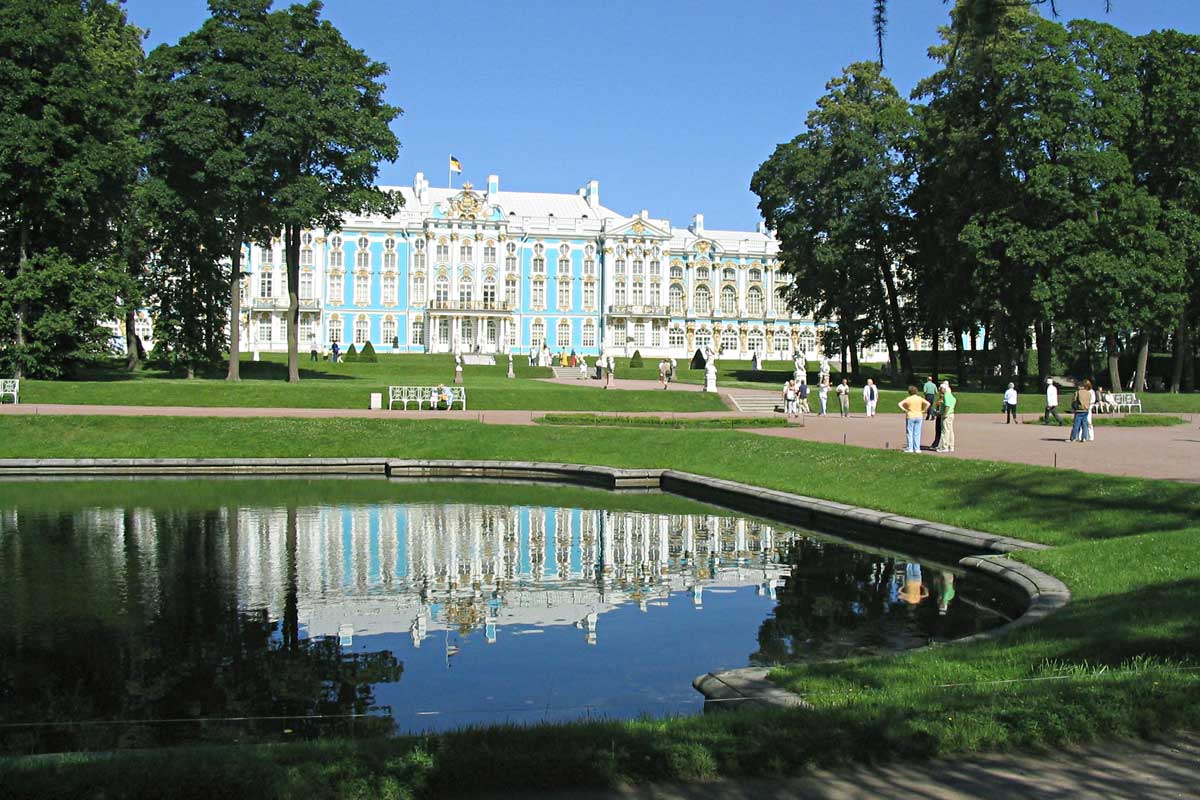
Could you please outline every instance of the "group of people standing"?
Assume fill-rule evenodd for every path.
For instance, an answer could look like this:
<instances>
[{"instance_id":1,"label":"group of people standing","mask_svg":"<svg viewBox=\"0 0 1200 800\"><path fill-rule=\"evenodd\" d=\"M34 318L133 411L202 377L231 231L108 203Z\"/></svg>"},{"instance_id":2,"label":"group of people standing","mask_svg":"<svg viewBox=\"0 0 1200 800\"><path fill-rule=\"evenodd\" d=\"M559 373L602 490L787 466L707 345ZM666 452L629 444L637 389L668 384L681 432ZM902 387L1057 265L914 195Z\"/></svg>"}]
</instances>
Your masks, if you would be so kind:
<instances>
[{"instance_id":1,"label":"group of people standing","mask_svg":"<svg viewBox=\"0 0 1200 800\"><path fill-rule=\"evenodd\" d=\"M936 452L955 452L954 420L957 400L947 380L936 386L930 378L920 390L915 385L909 386L907 396L897 404L905 414L906 442L904 453L919 453L922 449L921 443L923 422L931 419L935 424L935 434L930 449Z\"/></svg>"},{"instance_id":2,"label":"group of people standing","mask_svg":"<svg viewBox=\"0 0 1200 800\"><path fill-rule=\"evenodd\" d=\"M659 360L658 367L659 379L662 384L662 387L665 391L674 378L677 367L677 363L675 358L664 358Z\"/></svg>"}]
</instances>

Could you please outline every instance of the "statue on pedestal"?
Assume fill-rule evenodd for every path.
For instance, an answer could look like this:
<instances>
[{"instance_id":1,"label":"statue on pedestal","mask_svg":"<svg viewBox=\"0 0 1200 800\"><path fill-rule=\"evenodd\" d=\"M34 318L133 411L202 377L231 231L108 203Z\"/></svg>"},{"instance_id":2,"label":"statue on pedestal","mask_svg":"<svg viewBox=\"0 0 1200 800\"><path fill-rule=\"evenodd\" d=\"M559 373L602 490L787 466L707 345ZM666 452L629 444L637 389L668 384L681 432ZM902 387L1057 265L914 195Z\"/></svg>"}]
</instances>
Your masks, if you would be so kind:
<instances>
[{"instance_id":1,"label":"statue on pedestal","mask_svg":"<svg viewBox=\"0 0 1200 800\"><path fill-rule=\"evenodd\" d=\"M513 356L511 352L508 355L508 363L507 378L511 379L515 378L514 368L513 363Z\"/></svg>"},{"instance_id":2,"label":"statue on pedestal","mask_svg":"<svg viewBox=\"0 0 1200 800\"><path fill-rule=\"evenodd\" d=\"M706 348L705 355L705 392L716 393L717 389L716 381L717 377L717 366L716 364L717 356L716 352L711 345Z\"/></svg>"},{"instance_id":3,"label":"statue on pedestal","mask_svg":"<svg viewBox=\"0 0 1200 800\"><path fill-rule=\"evenodd\" d=\"M830 362L827 356L822 356L820 363L820 375L821 383L828 384L830 380Z\"/></svg>"},{"instance_id":4,"label":"statue on pedestal","mask_svg":"<svg viewBox=\"0 0 1200 800\"><path fill-rule=\"evenodd\" d=\"M794 366L793 379L803 383L807 383L806 366L807 358L806 353L802 350L797 350L794 355L793 360Z\"/></svg>"}]
</instances>

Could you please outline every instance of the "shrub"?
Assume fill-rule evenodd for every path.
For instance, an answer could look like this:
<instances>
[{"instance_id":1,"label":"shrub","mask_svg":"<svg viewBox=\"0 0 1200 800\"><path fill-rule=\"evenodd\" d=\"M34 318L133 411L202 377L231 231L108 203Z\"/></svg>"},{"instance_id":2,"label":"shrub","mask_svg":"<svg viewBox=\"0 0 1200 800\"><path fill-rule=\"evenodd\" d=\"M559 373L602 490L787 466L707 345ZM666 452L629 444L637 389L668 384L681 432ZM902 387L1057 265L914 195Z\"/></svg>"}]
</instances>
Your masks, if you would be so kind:
<instances>
[{"instance_id":1,"label":"shrub","mask_svg":"<svg viewBox=\"0 0 1200 800\"><path fill-rule=\"evenodd\" d=\"M363 346L361 351L358 355L357 359L359 362L376 363L378 359L372 344L369 340Z\"/></svg>"},{"instance_id":2,"label":"shrub","mask_svg":"<svg viewBox=\"0 0 1200 800\"><path fill-rule=\"evenodd\" d=\"M635 350L630 360L629 365L630 368L640 368L644 366L644 362L639 350Z\"/></svg>"},{"instance_id":3,"label":"shrub","mask_svg":"<svg viewBox=\"0 0 1200 800\"><path fill-rule=\"evenodd\" d=\"M359 361L359 357L353 342L345 352L342 359L345 362L355 362Z\"/></svg>"}]
</instances>

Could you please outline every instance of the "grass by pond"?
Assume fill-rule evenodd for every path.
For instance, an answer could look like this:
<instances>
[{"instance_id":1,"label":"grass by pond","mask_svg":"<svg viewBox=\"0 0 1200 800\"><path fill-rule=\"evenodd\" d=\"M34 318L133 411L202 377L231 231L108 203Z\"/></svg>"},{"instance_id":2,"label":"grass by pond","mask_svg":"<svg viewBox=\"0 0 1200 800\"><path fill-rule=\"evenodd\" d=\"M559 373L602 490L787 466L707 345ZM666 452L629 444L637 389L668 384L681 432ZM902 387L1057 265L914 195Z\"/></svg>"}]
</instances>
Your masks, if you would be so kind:
<instances>
[{"instance_id":1,"label":"grass by pond","mask_svg":"<svg viewBox=\"0 0 1200 800\"><path fill-rule=\"evenodd\" d=\"M444 421L0 417L0 456L367 456L543 460L631 467L672 467L1052 544L1056 549L1022 555L1026 561L1067 581L1075 600L1058 614L997 641L952 645L891 658L868 658L776 670L775 679L809 698L811 711L751 712L666 720L469 730L451 734L381 741L335 741L264 747L214 748L0 760L0 783L19 797L96 796L137 798L158 796L166 785L179 797L237 796L250 792L259 797L438 797L482 791L503 795L540 787L561 789L630 781L795 774L813 765L892 757L921 757L1018 746L1048 747L1110 736L1159 734L1200 721L1200 630L1193 611L1200 605L1200 486L965 460L908 459L898 453L774 439L723 430L610 429L601 436L573 427L506 428Z\"/></svg>"},{"instance_id":2,"label":"grass by pond","mask_svg":"<svg viewBox=\"0 0 1200 800\"><path fill-rule=\"evenodd\" d=\"M568 425L598 427L667 428L680 429L725 429L785 427L789 424L787 419L775 417L701 418L652 417L615 415L609 416L590 414L546 414L538 422L548 425Z\"/></svg>"},{"instance_id":3,"label":"grass by pond","mask_svg":"<svg viewBox=\"0 0 1200 800\"><path fill-rule=\"evenodd\" d=\"M65 380L21 382L22 402L100 405L367 408L371 392L385 393L388 385L452 385L455 365L451 355L381 355L377 363L336 363L301 360L301 383L293 385L286 383L286 361L282 355L268 354L262 362L242 361L240 383L227 383L220 374L188 380L149 368L127 373L116 364ZM727 409L717 396L698 392L605 391L597 381L580 381L578 386L555 384L535 379L552 377L551 369L530 367L526 359L514 359L515 379L507 379L507 360L498 357L496 366L464 366L464 384L468 393L468 409L576 410L583 411L722 411Z\"/></svg>"}]
</instances>

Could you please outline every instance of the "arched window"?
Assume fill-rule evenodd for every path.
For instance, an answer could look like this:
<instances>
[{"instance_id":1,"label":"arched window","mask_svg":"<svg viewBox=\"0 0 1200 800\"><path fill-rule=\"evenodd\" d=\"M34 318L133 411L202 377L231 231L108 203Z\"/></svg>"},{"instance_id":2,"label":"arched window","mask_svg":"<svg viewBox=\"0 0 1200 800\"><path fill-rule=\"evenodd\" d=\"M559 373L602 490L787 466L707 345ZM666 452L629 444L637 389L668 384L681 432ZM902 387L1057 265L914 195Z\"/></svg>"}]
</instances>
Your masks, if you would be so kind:
<instances>
[{"instance_id":1,"label":"arched window","mask_svg":"<svg viewBox=\"0 0 1200 800\"><path fill-rule=\"evenodd\" d=\"M591 348L596 346L596 328L594 322L589 319L584 322L582 330L581 346L585 348Z\"/></svg>"},{"instance_id":2,"label":"arched window","mask_svg":"<svg viewBox=\"0 0 1200 800\"><path fill-rule=\"evenodd\" d=\"M792 348L789 335L786 329L781 328L775 330L773 338L774 345L774 349L777 354L786 354L791 352Z\"/></svg>"},{"instance_id":3,"label":"arched window","mask_svg":"<svg viewBox=\"0 0 1200 800\"><path fill-rule=\"evenodd\" d=\"M496 283L494 278L490 277L486 277L483 282L482 295L482 300L485 308L492 309L496 307Z\"/></svg>"},{"instance_id":4,"label":"arched window","mask_svg":"<svg viewBox=\"0 0 1200 800\"><path fill-rule=\"evenodd\" d=\"M679 284L671 284L669 288L669 295L670 313L677 315L682 315L685 311L685 304L683 287Z\"/></svg>"},{"instance_id":5,"label":"arched window","mask_svg":"<svg viewBox=\"0 0 1200 800\"><path fill-rule=\"evenodd\" d=\"M533 321L530 329L531 341L531 345L536 348L540 348L545 342L546 332L545 325L542 320L538 319Z\"/></svg>"},{"instance_id":6,"label":"arched window","mask_svg":"<svg viewBox=\"0 0 1200 800\"><path fill-rule=\"evenodd\" d=\"M762 278L762 270L758 268L751 268L748 272L748 280L751 282L761 282Z\"/></svg>"},{"instance_id":7,"label":"arched window","mask_svg":"<svg viewBox=\"0 0 1200 800\"><path fill-rule=\"evenodd\" d=\"M807 354L813 353L817 348L817 338L815 332L811 330L803 330L799 333L798 340L798 346Z\"/></svg>"},{"instance_id":8,"label":"arched window","mask_svg":"<svg viewBox=\"0 0 1200 800\"><path fill-rule=\"evenodd\" d=\"M365 344L369 339L369 321L364 317L359 317L355 322L354 338L355 344L360 345Z\"/></svg>"},{"instance_id":9,"label":"arched window","mask_svg":"<svg viewBox=\"0 0 1200 800\"><path fill-rule=\"evenodd\" d=\"M355 304L368 304L370 301L370 275L366 273L357 273L354 277L354 300Z\"/></svg>"},{"instance_id":10,"label":"arched window","mask_svg":"<svg viewBox=\"0 0 1200 800\"><path fill-rule=\"evenodd\" d=\"M704 266L700 266L696 268L696 280L708 280L710 277L710 271L708 267Z\"/></svg>"},{"instance_id":11,"label":"arched window","mask_svg":"<svg viewBox=\"0 0 1200 800\"><path fill-rule=\"evenodd\" d=\"M426 300L426 279L423 273L412 277L412 290L411 301L415 304L424 304Z\"/></svg>"},{"instance_id":12,"label":"arched window","mask_svg":"<svg viewBox=\"0 0 1200 800\"><path fill-rule=\"evenodd\" d=\"M695 346L699 349L703 349L710 346L712 343L712 337L711 330L706 327L701 327L696 330L694 339L695 341Z\"/></svg>"},{"instance_id":13,"label":"arched window","mask_svg":"<svg viewBox=\"0 0 1200 800\"><path fill-rule=\"evenodd\" d=\"M696 286L695 293L695 309L698 314L710 314L712 309L711 292L709 288L704 285Z\"/></svg>"},{"instance_id":14,"label":"arched window","mask_svg":"<svg viewBox=\"0 0 1200 800\"><path fill-rule=\"evenodd\" d=\"M672 265L669 272L671 280L682 280L684 276L684 271L682 266L676 265Z\"/></svg>"},{"instance_id":15,"label":"arched window","mask_svg":"<svg viewBox=\"0 0 1200 800\"><path fill-rule=\"evenodd\" d=\"M422 318L417 318L412 323L411 345L423 346L425 344L424 337L424 322Z\"/></svg>"},{"instance_id":16,"label":"arched window","mask_svg":"<svg viewBox=\"0 0 1200 800\"><path fill-rule=\"evenodd\" d=\"M370 266L369 240L364 236L357 239L356 260L356 269L368 269Z\"/></svg>"},{"instance_id":17,"label":"arched window","mask_svg":"<svg viewBox=\"0 0 1200 800\"><path fill-rule=\"evenodd\" d=\"M515 309L518 304L518 282L516 276L510 275L505 279L505 302L508 307Z\"/></svg>"},{"instance_id":18,"label":"arched window","mask_svg":"<svg viewBox=\"0 0 1200 800\"><path fill-rule=\"evenodd\" d=\"M765 339L762 330L757 328L750 331L747 338L747 346L750 351L761 353L765 351Z\"/></svg>"},{"instance_id":19,"label":"arched window","mask_svg":"<svg viewBox=\"0 0 1200 800\"><path fill-rule=\"evenodd\" d=\"M449 281L444 275L436 279L435 290L435 300L438 305L445 307L449 302Z\"/></svg>"},{"instance_id":20,"label":"arched window","mask_svg":"<svg viewBox=\"0 0 1200 800\"><path fill-rule=\"evenodd\" d=\"M328 327L328 336L330 344L336 343L340 343L342 339L342 321L339 315L335 314L329 317L327 325Z\"/></svg>"},{"instance_id":21,"label":"arched window","mask_svg":"<svg viewBox=\"0 0 1200 800\"><path fill-rule=\"evenodd\" d=\"M559 349L566 349L572 347L571 338L571 328L569 320L562 320L558 323L557 330L556 344Z\"/></svg>"},{"instance_id":22,"label":"arched window","mask_svg":"<svg viewBox=\"0 0 1200 800\"><path fill-rule=\"evenodd\" d=\"M764 310L763 303L763 294L761 289L756 286L752 286L747 292L747 313L753 316L758 316L762 315Z\"/></svg>"},{"instance_id":23,"label":"arched window","mask_svg":"<svg viewBox=\"0 0 1200 800\"><path fill-rule=\"evenodd\" d=\"M721 348L722 352L736 352L740 349L739 344L739 339L737 330L731 326L726 326L721 334Z\"/></svg>"},{"instance_id":24,"label":"arched window","mask_svg":"<svg viewBox=\"0 0 1200 800\"><path fill-rule=\"evenodd\" d=\"M395 305L397 301L398 288L397 277L394 272L387 272L382 277L382 302L386 305Z\"/></svg>"},{"instance_id":25,"label":"arched window","mask_svg":"<svg viewBox=\"0 0 1200 800\"><path fill-rule=\"evenodd\" d=\"M734 268L730 267L726 267L722 273L722 280L727 281L736 281L736 272Z\"/></svg>"},{"instance_id":26,"label":"arched window","mask_svg":"<svg viewBox=\"0 0 1200 800\"><path fill-rule=\"evenodd\" d=\"M473 300L473 284L470 278L464 277L460 279L458 290L459 301L465 305L469 305Z\"/></svg>"},{"instance_id":27,"label":"arched window","mask_svg":"<svg viewBox=\"0 0 1200 800\"><path fill-rule=\"evenodd\" d=\"M394 341L396 337L396 322L390 315L383 320L381 328L381 343L385 346L394 346Z\"/></svg>"},{"instance_id":28,"label":"arched window","mask_svg":"<svg viewBox=\"0 0 1200 800\"><path fill-rule=\"evenodd\" d=\"M736 290L731 286L724 286L721 291L721 312L725 315L736 315L737 311L737 297Z\"/></svg>"},{"instance_id":29,"label":"arched window","mask_svg":"<svg viewBox=\"0 0 1200 800\"><path fill-rule=\"evenodd\" d=\"M674 326L668 330L668 345L672 348L683 348L686 342L684 329L678 326Z\"/></svg>"}]
</instances>

